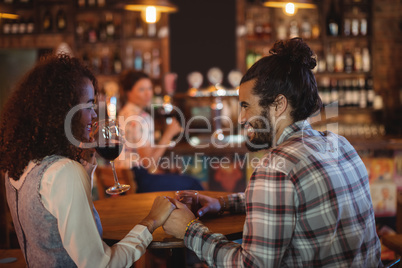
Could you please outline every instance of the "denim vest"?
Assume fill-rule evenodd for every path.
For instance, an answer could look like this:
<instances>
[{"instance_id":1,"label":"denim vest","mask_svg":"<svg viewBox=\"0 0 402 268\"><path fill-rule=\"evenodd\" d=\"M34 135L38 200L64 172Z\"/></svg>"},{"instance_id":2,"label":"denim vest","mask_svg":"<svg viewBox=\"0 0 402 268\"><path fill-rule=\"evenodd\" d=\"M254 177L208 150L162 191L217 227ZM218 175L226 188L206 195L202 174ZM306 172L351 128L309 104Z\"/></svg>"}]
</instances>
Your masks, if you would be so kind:
<instances>
[{"instance_id":1,"label":"denim vest","mask_svg":"<svg viewBox=\"0 0 402 268\"><path fill-rule=\"evenodd\" d=\"M8 203L20 246L24 255L27 267L76 267L75 263L70 257L64 248L62 242L58 229L57 220L44 206L41 201L41 197L39 193L39 189L41 181L46 170L53 164L63 157L57 156L52 156L45 159L34 167L27 175L19 190L17 190L13 187L8 179L5 184ZM98 230L101 236L102 230L98 213L93 208Z\"/></svg>"}]
</instances>

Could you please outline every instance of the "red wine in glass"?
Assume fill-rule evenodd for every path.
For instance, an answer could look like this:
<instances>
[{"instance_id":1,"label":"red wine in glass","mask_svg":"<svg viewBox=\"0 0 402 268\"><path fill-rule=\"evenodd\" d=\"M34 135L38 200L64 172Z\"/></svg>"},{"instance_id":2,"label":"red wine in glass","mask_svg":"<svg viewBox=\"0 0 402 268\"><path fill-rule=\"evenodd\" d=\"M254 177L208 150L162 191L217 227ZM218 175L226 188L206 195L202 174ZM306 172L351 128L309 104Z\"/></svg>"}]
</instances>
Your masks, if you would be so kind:
<instances>
[{"instance_id":1,"label":"red wine in glass","mask_svg":"<svg viewBox=\"0 0 402 268\"><path fill-rule=\"evenodd\" d=\"M102 146L100 146L96 147L96 150L99 155L105 159L109 161L112 161L116 159L120 154L123 148L123 144L119 142L115 142L117 143L109 143Z\"/></svg>"},{"instance_id":2,"label":"red wine in glass","mask_svg":"<svg viewBox=\"0 0 402 268\"><path fill-rule=\"evenodd\" d=\"M114 161L121 153L124 145L124 138L121 131L119 127L114 120L106 119L94 123L94 127L95 139L97 141L97 145L96 150L99 155L107 160L109 160L112 167L113 174L114 178L114 186L110 187L106 190L106 193L111 195L120 194L130 189L130 185L120 184L118 180L117 175L115 168Z\"/></svg>"}]
</instances>

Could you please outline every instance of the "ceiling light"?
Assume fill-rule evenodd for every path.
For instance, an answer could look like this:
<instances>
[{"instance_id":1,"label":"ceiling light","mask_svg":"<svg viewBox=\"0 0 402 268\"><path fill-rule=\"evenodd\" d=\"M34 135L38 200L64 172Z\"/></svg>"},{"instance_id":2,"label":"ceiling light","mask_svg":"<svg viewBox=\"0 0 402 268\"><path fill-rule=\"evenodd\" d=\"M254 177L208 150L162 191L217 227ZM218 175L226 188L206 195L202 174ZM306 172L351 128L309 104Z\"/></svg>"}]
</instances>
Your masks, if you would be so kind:
<instances>
[{"instance_id":1,"label":"ceiling light","mask_svg":"<svg viewBox=\"0 0 402 268\"><path fill-rule=\"evenodd\" d=\"M312 0L300 0L289 2L291 1L285 0L268 1L270 0L266 1L265 1L263 5L269 7L278 8L282 8L285 14L289 15L290 16L294 15L297 11L299 9L313 9L317 7L316 4L314 4Z\"/></svg>"}]
</instances>

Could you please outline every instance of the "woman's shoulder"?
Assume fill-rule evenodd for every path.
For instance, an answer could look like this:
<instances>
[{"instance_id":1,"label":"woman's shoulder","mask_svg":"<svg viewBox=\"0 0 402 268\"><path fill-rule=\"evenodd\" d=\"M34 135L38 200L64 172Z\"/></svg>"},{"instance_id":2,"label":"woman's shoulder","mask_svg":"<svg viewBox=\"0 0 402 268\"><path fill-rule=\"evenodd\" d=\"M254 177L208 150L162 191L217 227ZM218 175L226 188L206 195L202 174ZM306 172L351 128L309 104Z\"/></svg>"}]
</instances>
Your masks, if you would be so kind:
<instances>
[{"instance_id":1,"label":"woman's shoulder","mask_svg":"<svg viewBox=\"0 0 402 268\"><path fill-rule=\"evenodd\" d=\"M81 164L76 161L66 157L57 155L53 155L47 157L43 160L41 164L47 166L47 170L46 171L47 173L51 172L72 172L76 171L80 172L84 170Z\"/></svg>"}]
</instances>

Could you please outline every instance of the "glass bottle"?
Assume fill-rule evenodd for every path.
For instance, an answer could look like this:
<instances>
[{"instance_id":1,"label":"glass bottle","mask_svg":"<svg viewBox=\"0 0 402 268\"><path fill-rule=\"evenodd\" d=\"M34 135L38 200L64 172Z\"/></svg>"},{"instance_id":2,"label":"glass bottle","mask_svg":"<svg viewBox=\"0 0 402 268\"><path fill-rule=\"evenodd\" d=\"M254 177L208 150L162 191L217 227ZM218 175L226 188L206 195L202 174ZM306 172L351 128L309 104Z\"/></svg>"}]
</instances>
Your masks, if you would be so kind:
<instances>
[{"instance_id":1,"label":"glass bottle","mask_svg":"<svg viewBox=\"0 0 402 268\"><path fill-rule=\"evenodd\" d=\"M329 12L328 12L326 20L327 30L327 35L332 36L338 36L338 35L340 31L340 25L339 20L340 16L337 11L336 7L335 2L336 1L332 0L330 6Z\"/></svg>"},{"instance_id":2,"label":"glass bottle","mask_svg":"<svg viewBox=\"0 0 402 268\"><path fill-rule=\"evenodd\" d=\"M56 17L56 22L57 30L60 31L64 31L67 27L67 18L66 14L63 9L60 9L57 14Z\"/></svg>"}]
</instances>

